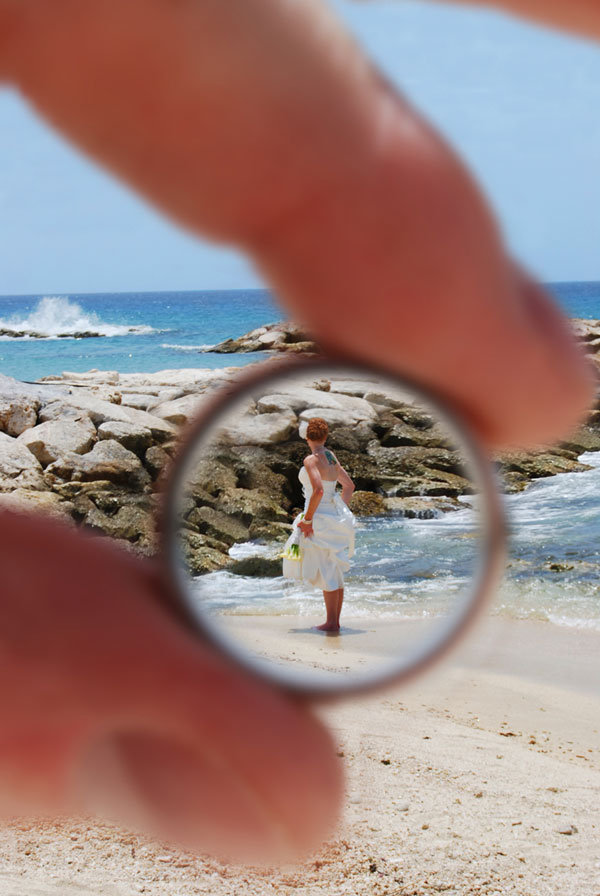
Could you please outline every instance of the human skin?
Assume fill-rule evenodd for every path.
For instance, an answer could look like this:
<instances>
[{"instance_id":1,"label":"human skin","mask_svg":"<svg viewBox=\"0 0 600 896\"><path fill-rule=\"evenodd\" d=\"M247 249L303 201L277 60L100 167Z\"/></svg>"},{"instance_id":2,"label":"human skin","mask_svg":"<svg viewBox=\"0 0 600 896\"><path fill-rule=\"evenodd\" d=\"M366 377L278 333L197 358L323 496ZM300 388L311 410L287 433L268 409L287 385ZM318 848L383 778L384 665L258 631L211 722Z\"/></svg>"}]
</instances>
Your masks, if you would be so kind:
<instances>
[{"instance_id":1,"label":"human skin","mask_svg":"<svg viewBox=\"0 0 600 896\"><path fill-rule=\"evenodd\" d=\"M410 105L389 88L318 0L102 0L0 0L0 76L13 85L60 131L185 228L245 249L277 290L283 302L326 346L419 378L448 397L490 446L536 443L563 435L580 418L593 395L593 380L560 315L539 288L508 259L496 223L464 166ZM5 514L0 519L0 557L2 568L0 799L7 812L69 812L83 805L193 847L231 857L280 858L316 845L333 824L342 796L341 768L330 739L305 708L244 677L174 623L162 604L155 568L108 545L47 521ZM511 9L599 36L600 8L594 2L514 2Z\"/></svg>"},{"instance_id":2,"label":"human skin","mask_svg":"<svg viewBox=\"0 0 600 896\"><path fill-rule=\"evenodd\" d=\"M312 494L305 515L305 519L299 523L299 528L306 537L310 537L313 533L312 521L315 513L323 497L323 490L322 479L317 460L313 453L320 450L324 447L324 442L317 442L307 438L307 442L312 454L304 460L304 466L308 474L312 488Z\"/></svg>"}]
</instances>

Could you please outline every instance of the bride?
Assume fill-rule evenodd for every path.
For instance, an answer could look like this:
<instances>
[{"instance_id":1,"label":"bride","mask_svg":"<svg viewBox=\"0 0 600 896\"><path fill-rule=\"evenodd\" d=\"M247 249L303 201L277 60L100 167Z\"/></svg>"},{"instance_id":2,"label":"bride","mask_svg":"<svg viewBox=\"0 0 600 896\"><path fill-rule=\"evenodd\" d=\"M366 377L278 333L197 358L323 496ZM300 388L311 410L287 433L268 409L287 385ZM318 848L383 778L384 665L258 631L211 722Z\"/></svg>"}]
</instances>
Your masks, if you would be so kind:
<instances>
[{"instance_id":1,"label":"bride","mask_svg":"<svg viewBox=\"0 0 600 896\"><path fill-rule=\"evenodd\" d=\"M296 530L300 530L302 555L301 571L302 579L323 590L327 621L317 628L326 632L338 632L340 628L340 617L344 596L344 574L350 567L349 560L354 551L354 516L347 506L354 491L354 484L331 450L325 447L329 425L321 418L310 418L305 437L311 452L305 459L299 474L305 500L304 512L294 521L294 532L288 542L298 537ZM342 485L341 496L336 490L337 481Z\"/></svg>"}]
</instances>

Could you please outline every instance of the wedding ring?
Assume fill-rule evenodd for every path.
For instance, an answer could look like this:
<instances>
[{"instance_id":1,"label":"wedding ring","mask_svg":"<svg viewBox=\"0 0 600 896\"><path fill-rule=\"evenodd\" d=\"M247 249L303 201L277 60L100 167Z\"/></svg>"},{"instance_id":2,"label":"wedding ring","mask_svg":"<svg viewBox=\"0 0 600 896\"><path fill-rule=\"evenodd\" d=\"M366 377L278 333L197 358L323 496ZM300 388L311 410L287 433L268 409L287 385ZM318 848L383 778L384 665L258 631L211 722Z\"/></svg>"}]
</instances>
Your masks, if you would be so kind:
<instances>
[{"instance_id":1,"label":"wedding ring","mask_svg":"<svg viewBox=\"0 0 600 896\"><path fill-rule=\"evenodd\" d=\"M287 357L250 366L203 400L183 439L166 487L162 524L162 546L170 604L184 623L243 668L294 694L315 699L354 694L401 682L426 670L457 643L487 603L501 575L505 553L505 524L494 468L467 424L443 400L412 380L347 359ZM343 571L344 593L339 633L318 630L325 612L322 580L291 582L282 577L280 567L283 544L303 500L297 472L309 450L301 435L307 419L324 418L329 424L328 447L357 486L351 504L356 518L356 554L346 563L343 547L331 556ZM318 508L312 521L316 535L328 522Z\"/></svg>"}]
</instances>

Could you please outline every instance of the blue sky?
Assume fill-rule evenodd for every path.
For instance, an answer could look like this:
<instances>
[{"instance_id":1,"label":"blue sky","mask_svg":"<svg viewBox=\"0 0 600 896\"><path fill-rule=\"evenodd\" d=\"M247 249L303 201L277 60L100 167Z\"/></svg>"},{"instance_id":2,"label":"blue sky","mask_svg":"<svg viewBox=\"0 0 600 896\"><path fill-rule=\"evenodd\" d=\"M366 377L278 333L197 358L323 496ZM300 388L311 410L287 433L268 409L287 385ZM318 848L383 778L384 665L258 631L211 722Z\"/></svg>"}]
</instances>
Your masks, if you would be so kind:
<instances>
[{"instance_id":1,"label":"blue sky","mask_svg":"<svg viewBox=\"0 0 600 896\"><path fill-rule=\"evenodd\" d=\"M514 252L546 280L600 279L600 47L519 23L495 13L412 2L349 3L337 0L334 5L387 73L436 123L469 162L494 204ZM193 239L159 217L147 205L90 164L38 121L12 91L0 89L0 294L227 288L261 285L244 258Z\"/></svg>"}]
</instances>

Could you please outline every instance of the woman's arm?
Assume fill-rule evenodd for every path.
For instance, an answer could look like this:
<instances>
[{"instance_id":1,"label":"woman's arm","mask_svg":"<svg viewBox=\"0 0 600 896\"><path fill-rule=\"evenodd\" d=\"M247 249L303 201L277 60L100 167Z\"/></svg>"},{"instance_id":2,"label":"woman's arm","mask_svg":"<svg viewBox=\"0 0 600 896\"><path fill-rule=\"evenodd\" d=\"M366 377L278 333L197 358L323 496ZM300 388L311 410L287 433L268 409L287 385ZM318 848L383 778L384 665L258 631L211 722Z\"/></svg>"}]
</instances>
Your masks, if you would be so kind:
<instances>
[{"instance_id":1,"label":"woman's arm","mask_svg":"<svg viewBox=\"0 0 600 896\"><path fill-rule=\"evenodd\" d=\"M355 489L355 486L351 478L342 466L338 463L338 474L337 481L341 484L342 488L341 496L343 501L348 505L349 505L352 495Z\"/></svg>"}]
</instances>

